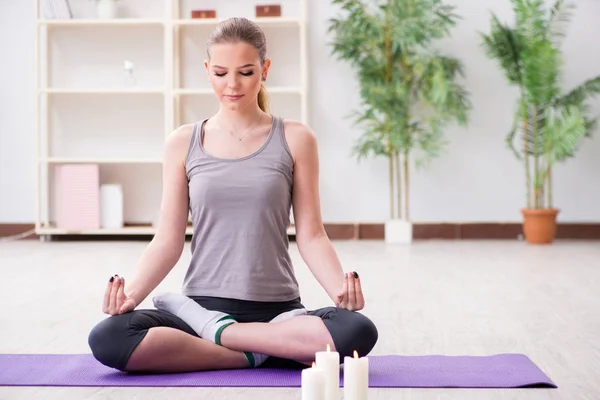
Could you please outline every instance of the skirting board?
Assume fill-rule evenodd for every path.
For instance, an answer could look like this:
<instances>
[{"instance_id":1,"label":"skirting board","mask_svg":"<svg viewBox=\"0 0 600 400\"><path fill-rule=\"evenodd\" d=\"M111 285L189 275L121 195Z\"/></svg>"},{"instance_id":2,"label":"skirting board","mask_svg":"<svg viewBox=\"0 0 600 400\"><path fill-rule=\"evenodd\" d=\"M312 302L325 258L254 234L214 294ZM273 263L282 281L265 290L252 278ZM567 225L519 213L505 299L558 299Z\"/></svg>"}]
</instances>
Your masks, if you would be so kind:
<instances>
[{"instance_id":1,"label":"skirting board","mask_svg":"<svg viewBox=\"0 0 600 400\"><path fill-rule=\"evenodd\" d=\"M413 236L415 240L424 239L447 239L451 240L468 239L518 239L522 232L522 226L518 223L414 223L413 228ZM384 239L384 223L325 223L325 228L330 240L379 239ZM558 223L556 239L580 239L585 240L600 239L600 222L598 223ZM34 228L34 224L0 224L0 237L16 235ZM116 235L103 238L115 240L140 239L140 236L122 235ZM99 236L78 236L79 240L86 238L97 240ZM73 239L76 235L65 235L63 239ZM38 235L32 235L27 238L38 238ZM143 240L148 236L141 236Z\"/></svg>"}]
</instances>

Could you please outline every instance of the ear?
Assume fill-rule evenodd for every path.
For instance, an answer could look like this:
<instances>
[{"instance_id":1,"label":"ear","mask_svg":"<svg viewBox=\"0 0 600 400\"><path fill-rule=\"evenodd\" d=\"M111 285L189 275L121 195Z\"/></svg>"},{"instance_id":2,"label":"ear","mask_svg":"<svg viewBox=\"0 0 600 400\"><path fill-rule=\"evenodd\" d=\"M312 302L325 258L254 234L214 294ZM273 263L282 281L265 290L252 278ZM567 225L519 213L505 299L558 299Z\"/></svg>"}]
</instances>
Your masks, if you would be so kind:
<instances>
[{"instance_id":1,"label":"ear","mask_svg":"<svg viewBox=\"0 0 600 400\"><path fill-rule=\"evenodd\" d=\"M210 72L210 65L208 61L209 60L205 60L204 65L207 72L207 73Z\"/></svg>"},{"instance_id":2,"label":"ear","mask_svg":"<svg viewBox=\"0 0 600 400\"><path fill-rule=\"evenodd\" d=\"M270 59L266 59L262 66L262 77L264 81L267 78L269 69L271 65L271 61Z\"/></svg>"}]
</instances>

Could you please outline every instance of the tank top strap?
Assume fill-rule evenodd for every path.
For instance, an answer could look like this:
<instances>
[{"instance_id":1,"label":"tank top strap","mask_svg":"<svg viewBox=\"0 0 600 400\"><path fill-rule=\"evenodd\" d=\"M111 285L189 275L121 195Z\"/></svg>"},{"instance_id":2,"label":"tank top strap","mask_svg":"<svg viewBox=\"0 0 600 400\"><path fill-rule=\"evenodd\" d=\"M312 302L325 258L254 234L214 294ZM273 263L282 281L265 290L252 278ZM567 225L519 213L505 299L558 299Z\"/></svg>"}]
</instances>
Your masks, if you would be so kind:
<instances>
[{"instance_id":1,"label":"tank top strap","mask_svg":"<svg viewBox=\"0 0 600 400\"><path fill-rule=\"evenodd\" d=\"M186 160L187 162L192 157L198 157L203 153L199 150L201 149L200 142L202 139L201 134L202 136L202 127L206 120L206 119L199 121L194 123L192 130L192 133L187 153Z\"/></svg>"},{"instance_id":2,"label":"tank top strap","mask_svg":"<svg viewBox=\"0 0 600 400\"><path fill-rule=\"evenodd\" d=\"M272 136L268 145L270 148L268 152L278 154L287 153L291 158L291 153L287 144L287 141L285 137L284 122L283 118L281 116L273 115L273 128Z\"/></svg>"}]
</instances>

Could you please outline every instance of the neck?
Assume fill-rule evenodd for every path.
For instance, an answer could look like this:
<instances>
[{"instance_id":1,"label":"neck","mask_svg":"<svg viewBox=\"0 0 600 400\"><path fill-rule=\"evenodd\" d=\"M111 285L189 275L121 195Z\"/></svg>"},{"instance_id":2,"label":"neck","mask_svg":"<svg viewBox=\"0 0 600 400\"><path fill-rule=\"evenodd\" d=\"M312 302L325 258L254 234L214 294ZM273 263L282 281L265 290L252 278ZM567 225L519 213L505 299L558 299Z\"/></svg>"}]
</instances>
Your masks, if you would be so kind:
<instances>
[{"instance_id":1,"label":"neck","mask_svg":"<svg viewBox=\"0 0 600 400\"><path fill-rule=\"evenodd\" d=\"M243 110L231 110L221 106L215 116L217 121L220 126L233 130L243 129L255 124L265 114L256 103L255 107L248 107Z\"/></svg>"}]
</instances>

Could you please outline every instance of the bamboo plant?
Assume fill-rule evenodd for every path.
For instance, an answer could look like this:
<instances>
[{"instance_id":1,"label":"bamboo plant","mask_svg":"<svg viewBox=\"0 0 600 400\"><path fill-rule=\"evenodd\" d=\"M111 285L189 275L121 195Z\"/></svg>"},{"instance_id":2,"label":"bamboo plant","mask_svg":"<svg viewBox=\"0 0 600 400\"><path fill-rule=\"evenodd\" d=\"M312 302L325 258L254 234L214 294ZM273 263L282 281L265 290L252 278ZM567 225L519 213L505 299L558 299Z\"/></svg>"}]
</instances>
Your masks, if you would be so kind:
<instances>
[{"instance_id":1,"label":"bamboo plant","mask_svg":"<svg viewBox=\"0 0 600 400\"><path fill-rule=\"evenodd\" d=\"M558 0L548 9L542 0L511 0L515 17L514 27L504 24L492 13L490 33L482 35L482 45L487 56L497 61L509 83L519 88L519 96L511 129L506 138L507 144L524 166L527 209L553 208L552 189L552 166L574 156L583 138L591 136L597 121L590 117L587 99L600 93L600 76L588 80L565 94L561 89L561 81L563 61L560 49L566 25L570 20L574 7L563 0Z\"/></svg>"},{"instance_id":2,"label":"bamboo plant","mask_svg":"<svg viewBox=\"0 0 600 400\"><path fill-rule=\"evenodd\" d=\"M463 66L457 59L444 55L434 47L436 41L448 36L458 17L453 13L454 8L437 0L388 0L384 1L332 0L342 10L338 17L330 19L329 32L333 34L332 55L351 64L356 70L360 87L361 107L353 116L356 123L363 127L363 132L351 151L360 159L370 156L384 156L389 160L390 217L409 220L409 166L412 161L418 166L438 155L446 144L442 130L452 121L465 125L470 107L467 92L458 81L463 75Z\"/></svg>"}]
</instances>

